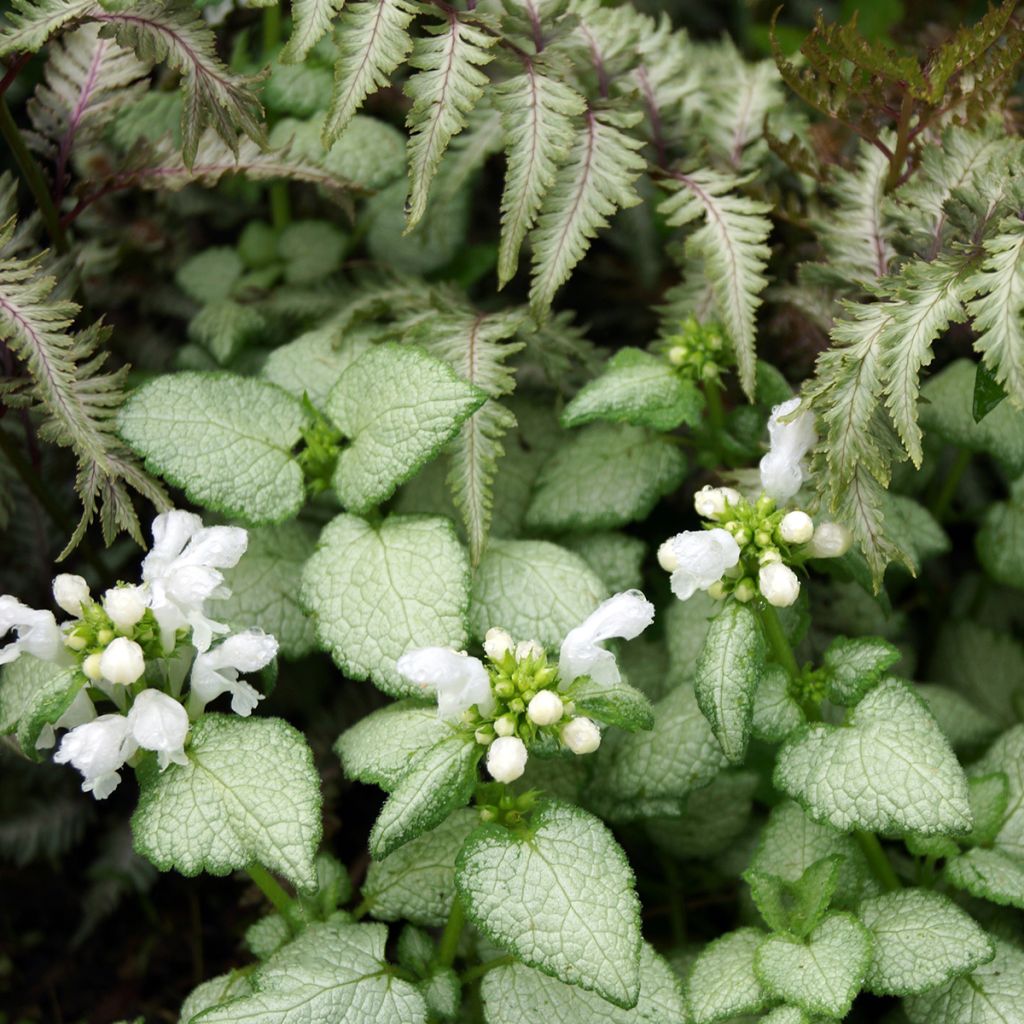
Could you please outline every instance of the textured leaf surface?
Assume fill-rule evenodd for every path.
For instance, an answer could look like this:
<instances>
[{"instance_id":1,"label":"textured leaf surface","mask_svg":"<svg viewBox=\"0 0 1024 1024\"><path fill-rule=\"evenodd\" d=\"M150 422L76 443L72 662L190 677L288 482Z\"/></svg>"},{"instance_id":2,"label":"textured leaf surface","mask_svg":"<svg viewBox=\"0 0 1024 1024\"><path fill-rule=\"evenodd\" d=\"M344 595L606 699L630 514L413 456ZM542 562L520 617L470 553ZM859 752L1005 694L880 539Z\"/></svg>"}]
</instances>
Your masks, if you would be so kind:
<instances>
[{"instance_id":1,"label":"textured leaf surface","mask_svg":"<svg viewBox=\"0 0 1024 1024\"><path fill-rule=\"evenodd\" d=\"M890 678L866 695L850 716L848 727L814 724L788 742L779 755L775 771L775 784L802 802L813 816L844 830L856 827L885 833L910 832L926 835L967 832L971 826L966 780L960 765L923 701L903 682Z\"/></svg>"},{"instance_id":2,"label":"textured leaf surface","mask_svg":"<svg viewBox=\"0 0 1024 1024\"><path fill-rule=\"evenodd\" d=\"M873 941L873 959L864 984L875 994L907 995L924 992L953 978L967 973L992 958L994 951L992 943L978 924L946 896L919 888L879 895L864 901L858 909L858 916L871 933Z\"/></svg>"},{"instance_id":3,"label":"textured leaf surface","mask_svg":"<svg viewBox=\"0 0 1024 1024\"><path fill-rule=\"evenodd\" d=\"M860 637L852 639L841 637L833 641L825 653L822 664L827 673L826 680L828 698L835 703L846 705L854 705L874 686L881 681L883 673L900 659L901 653L895 646L878 637Z\"/></svg>"},{"instance_id":4,"label":"textured leaf surface","mask_svg":"<svg viewBox=\"0 0 1024 1024\"><path fill-rule=\"evenodd\" d=\"M640 950L639 903L633 889L633 875L623 852L601 821L575 806L551 802L540 806L532 817L528 834L518 835L498 825L484 825L471 835L458 860L457 887L471 921L490 939L523 961L563 981L593 991L616 1004L630 1008L637 1003L640 985L639 958Z\"/></svg>"},{"instance_id":5,"label":"textured leaf surface","mask_svg":"<svg viewBox=\"0 0 1024 1024\"><path fill-rule=\"evenodd\" d=\"M262 376L299 399L305 394L321 410L325 408L328 394L345 370L372 345L365 333L354 331L340 338L338 329L329 324L299 336L293 341L275 348L268 356L262 368Z\"/></svg>"},{"instance_id":6,"label":"textured leaf surface","mask_svg":"<svg viewBox=\"0 0 1024 1024\"><path fill-rule=\"evenodd\" d=\"M728 760L734 764L743 763L751 730L755 693L764 669L765 655L765 641L760 624L753 610L736 600L725 604L710 626L695 674L695 693L702 712L708 720Z\"/></svg>"},{"instance_id":7,"label":"textured leaf surface","mask_svg":"<svg viewBox=\"0 0 1024 1024\"><path fill-rule=\"evenodd\" d=\"M556 649L568 632L583 621L608 594L607 589L580 556L549 542L502 540L493 539L489 545L474 575L470 608L470 631L477 640L482 640L488 629L495 626L507 629L515 639L535 639L549 649Z\"/></svg>"},{"instance_id":8,"label":"textured leaf surface","mask_svg":"<svg viewBox=\"0 0 1024 1024\"><path fill-rule=\"evenodd\" d=\"M758 948L755 961L757 976L765 987L776 996L809 1012L837 1018L845 1016L862 984L870 963L871 953L871 935L851 914L830 914L808 938L805 944L780 935L772 935Z\"/></svg>"},{"instance_id":9,"label":"textured leaf surface","mask_svg":"<svg viewBox=\"0 0 1024 1024\"><path fill-rule=\"evenodd\" d=\"M1006 724L1017 720L1016 704L1024 698L1024 647L1015 637L968 620L949 622L939 636L932 661L930 678L954 688L998 723Z\"/></svg>"},{"instance_id":10,"label":"textured leaf surface","mask_svg":"<svg viewBox=\"0 0 1024 1024\"><path fill-rule=\"evenodd\" d=\"M310 751L301 734L280 719L240 718L233 715L207 714L192 726L187 766L173 763L161 774L153 758L147 758L139 768L140 800L132 821L135 849L163 870L176 869L189 877L204 870L221 876L256 862L285 876L301 889L314 889L317 882L314 858L321 836L320 782Z\"/></svg>"},{"instance_id":11,"label":"textured leaf surface","mask_svg":"<svg viewBox=\"0 0 1024 1024\"><path fill-rule=\"evenodd\" d=\"M272 385L243 377L185 372L157 378L132 395L122 409L118 421L121 436L145 459L148 467L184 490L193 501L255 524L277 522L295 515L304 501L303 475L291 452L299 440L304 417L298 401Z\"/></svg>"},{"instance_id":12,"label":"textured leaf surface","mask_svg":"<svg viewBox=\"0 0 1024 1024\"><path fill-rule=\"evenodd\" d=\"M579 712L601 721L632 732L652 729L654 721L653 710L647 696L624 681L609 685L596 684L589 679L573 692L573 700Z\"/></svg>"},{"instance_id":13,"label":"textured leaf surface","mask_svg":"<svg viewBox=\"0 0 1024 1024\"><path fill-rule=\"evenodd\" d=\"M699 421L703 405L701 394L692 383L681 378L664 359L635 348L624 348L615 353L600 376L585 385L566 407L561 418L563 426L574 427L598 420L625 422L668 432L683 423L694 425Z\"/></svg>"},{"instance_id":14,"label":"textured leaf surface","mask_svg":"<svg viewBox=\"0 0 1024 1024\"><path fill-rule=\"evenodd\" d=\"M451 910L455 889L456 858L470 832L478 826L480 820L477 812L466 807L455 811L437 827L403 846L383 860L371 862L360 895L370 904L372 916L383 921L407 920L414 924L426 927L437 927L445 923Z\"/></svg>"},{"instance_id":15,"label":"textured leaf surface","mask_svg":"<svg viewBox=\"0 0 1024 1024\"><path fill-rule=\"evenodd\" d=\"M616 593L631 589L641 589L643 581L642 565L646 549L644 542L638 538L615 532L600 532L588 534L575 534L561 538L561 544L581 555L610 593Z\"/></svg>"},{"instance_id":16,"label":"textured leaf surface","mask_svg":"<svg viewBox=\"0 0 1024 1024\"><path fill-rule=\"evenodd\" d=\"M218 1006L240 996L249 995L253 990L248 976L237 972L231 972L210 979L200 984L187 996L182 1005L179 1017L179 1024L188 1024L192 1019L205 1010Z\"/></svg>"},{"instance_id":17,"label":"textured leaf surface","mask_svg":"<svg viewBox=\"0 0 1024 1024\"><path fill-rule=\"evenodd\" d=\"M301 600L314 616L317 638L349 676L356 679L370 678L386 692L398 697L417 692L395 669L395 661L409 650L426 646L449 646L461 650L466 645L469 592L468 561L449 520L429 517L392 516L376 528L355 516L342 515L331 521L321 534L320 546L303 571Z\"/></svg>"},{"instance_id":18,"label":"textured leaf surface","mask_svg":"<svg viewBox=\"0 0 1024 1024\"><path fill-rule=\"evenodd\" d=\"M328 31L334 18L344 5L345 0L292 0L292 33L280 59L284 62L301 62L309 52Z\"/></svg>"},{"instance_id":19,"label":"textured leaf surface","mask_svg":"<svg viewBox=\"0 0 1024 1024\"><path fill-rule=\"evenodd\" d=\"M627 425L594 424L568 439L549 459L542 468L526 518L527 524L540 529L559 530L615 528L645 517L661 497L677 487L685 474L686 463L677 446L643 428Z\"/></svg>"},{"instance_id":20,"label":"textured leaf surface","mask_svg":"<svg viewBox=\"0 0 1024 1024\"><path fill-rule=\"evenodd\" d=\"M535 1021L548 1021L560 1024L681 1024L686 1018L678 980L666 962L644 943L640 952L640 993L636 1006L628 1010L615 1006L593 993L557 980L521 964L513 964L493 969L484 978L481 989L487 1024L523 1024Z\"/></svg>"},{"instance_id":21,"label":"textured leaf surface","mask_svg":"<svg viewBox=\"0 0 1024 1024\"><path fill-rule=\"evenodd\" d=\"M733 1017L761 1012L771 1001L771 996L761 985L754 973L755 952L767 936L757 928L743 928L725 935L706 946L699 955L688 976L686 988L687 1005L694 1024L713 1024Z\"/></svg>"},{"instance_id":22,"label":"textured leaf surface","mask_svg":"<svg viewBox=\"0 0 1024 1024\"><path fill-rule=\"evenodd\" d=\"M789 675L780 665L768 664L765 668L755 694L751 726L753 736L771 743L781 743L806 722L804 713L799 704L789 693Z\"/></svg>"},{"instance_id":23,"label":"textured leaf surface","mask_svg":"<svg viewBox=\"0 0 1024 1024\"><path fill-rule=\"evenodd\" d=\"M39 760L47 753L36 750L36 742L45 725L56 721L67 709L84 680L74 667L59 666L22 652L17 660L4 666L0 673L0 734L15 733L22 752L28 759Z\"/></svg>"},{"instance_id":24,"label":"textured leaf surface","mask_svg":"<svg viewBox=\"0 0 1024 1024\"><path fill-rule=\"evenodd\" d=\"M416 987L392 974L384 954L388 931L385 925L336 923L315 924L273 956L251 976L254 993L210 1011L201 1018L204 1024L311 1024L315 1021L361 1021L385 1024L426 1024L427 1008Z\"/></svg>"},{"instance_id":25,"label":"textured leaf surface","mask_svg":"<svg viewBox=\"0 0 1024 1024\"><path fill-rule=\"evenodd\" d=\"M351 443L340 452L334 482L340 499L347 508L362 513L381 503L455 435L464 420L484 402L486 394L458 377L447 364L415 348L386 344L369 349L344 372L327 399L327 413Z\"/></svg>"}]
</instances>

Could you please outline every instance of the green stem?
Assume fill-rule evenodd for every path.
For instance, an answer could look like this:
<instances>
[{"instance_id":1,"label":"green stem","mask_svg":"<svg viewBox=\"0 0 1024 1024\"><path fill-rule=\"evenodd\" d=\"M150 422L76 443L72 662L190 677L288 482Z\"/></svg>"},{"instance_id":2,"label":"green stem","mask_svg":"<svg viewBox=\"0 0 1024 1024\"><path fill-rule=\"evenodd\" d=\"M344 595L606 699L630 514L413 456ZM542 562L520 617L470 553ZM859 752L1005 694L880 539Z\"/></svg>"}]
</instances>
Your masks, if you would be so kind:
<instances>
[{"instance_id":1,"label":"green stem","mask_svg":"<svg viewBox=\"0 0 1024 1024\"><path fill-rule=\"evenodd\" d=\"M716 435L724 432L724 410L718 384L714 381L707 381L703 388L707 407L709 421L714 430Z\"/></svg>"},{"instance_id":2,"label":"green stem","mask_svg":"<svg viewBox=\"0 0 1024 1024\"><path fill-rule=\"evenodd\" d=\"M854 836L875 876L887 891L898 891L902 886L876 835L870 832L862 830L855 830Z\"/></svg>"},{"instance_id":3,"label":"green stem","mask_svg":"<svg viewBox=\"0 0 1024 1024\"><path fill-rule=\"evenodd\" d=\"M465 986L470 984L492 970L515 962L513 956L502 956L484 963L468 969L461 974L459 978L461 984Z\"/></svg>"},{"instance_id":4,"label":"green stem","mask_svg":"<svg viewBox=\"0 0 1024 1024\"><path fill-rule=\"evenodd\" d=\"M910 124L913 112L913 99L908 89L903 96L897 128L897 137L896 144L891 161L885 187L886 192L892 191L899 183L909 150L910 136Z\"/></svg>"},{"instance_id":5,"label":"green stem","mask_svg":"<svg viewBox=\"0 0 1024 1024\"><path fill-rule=\"evenodd\" d=\"M452 907L440 941L436 961L437 965L441 967L451 967L455 959L458 945L465 922L465 913L460 900L457 895L453 899Z\"/></svg>"},{"instance_id":6,"label":"green stem","mask_svg":"<svg viewBox=\"0 0 1024 1024\"><path fill-rule=\"evenodd\" d=\"M48 232L58 252L65 253L68 248L66 235L57 210L42 172L29 151L17 125L4 98L0 96L0 133L7 143L25 181L34 197Z\"/></svg>"},{"instance_id":7,"label":"green stem","mask_svg":"<svg viewBox=\"0 0 1024 1024\"><path fill-rule=\"evenodd\" d=\"M797 679L801 673L791 646L784 632L782 625L775 608L766 602L762 602L760 608L760 616L769 643L777 661L787 672L793 680Z\"/></svg>"},{"instance_id":8,"label":"green stem","mask_svg":"<svg viewBox=\"0 0 1024 1024\"><path fill-rule=\"evenodd\" d=\"M261 865L253 862L246 870L252 880L257 886L286 922L293 933L297 933L299 929L294 919L292 901L280 883Z\"/></svg>"},{"instance_id":9,"label":"green stem","mask_svg":"<svg viewBox=\"0 0 1024 1024\"><path fill-rule=\"evenodd\" d=\"M947 515L962 477L970 462L972 453L965 448L959 450L955 459L942 481L942 485L931 504L930 510L935 519L941 523Z\"/></svg>"},{"instance_id":10,"label":"green stem","mask_svg":"<svg viewBox=\"0 0 1024 1024\"><path fill-rule=\"evenodd\" d=\"M275 2L264 9L262 19L262 38L263 56L265 61L270 60L272 51L276 49L280 43L282 23L280 3Z\"/></svg>"},{"instance_id":11,"label":"green stem","mask_svg":"<svg viewBox=\"0 0 1024 1024\"><path fill-rule=\"evenodd\" d=\"M368 914L372 907L371 903L368 899L364 899L352 910L352 915L355 920L360 920Z\"/></svg>"},{"instance_id":12,"label":"green stem","mask_svg":"<svg viewBox=\"0 0 1024 1024\"><path fill-rule=\"evenodd\" d=\"M291 220L291 207L287 181L275 181L270 184L268 189L272 226L278 230L281 230L288 226Z\"/></svg>"}]
</instances>

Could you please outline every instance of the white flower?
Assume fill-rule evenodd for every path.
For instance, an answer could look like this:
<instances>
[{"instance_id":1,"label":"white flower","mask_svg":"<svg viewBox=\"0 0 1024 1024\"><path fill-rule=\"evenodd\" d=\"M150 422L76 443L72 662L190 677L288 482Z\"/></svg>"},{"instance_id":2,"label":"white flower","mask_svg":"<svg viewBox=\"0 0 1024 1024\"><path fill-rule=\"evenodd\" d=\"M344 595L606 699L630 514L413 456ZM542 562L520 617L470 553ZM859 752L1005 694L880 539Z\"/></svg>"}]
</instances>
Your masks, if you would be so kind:
<instances>
[{"instance_id":1,"label":"white flower","mask_svg":"<svg viewBox=\"0 0 1024 1024\"><path fill-rule=\"evenodd\" d=\"M843 525L833 522L825 522L819 524L805 552L808 556L816 558L826 558L841 557L850 549L853 539L852 533Z\"/></svg>"},{"instance_id":2,"label":"white flower","mask_svg":"<svg viewBox=\"0 0 1024 1024\"><path fill-rule=\"evenodd\" d=\"M231 594L223 584L221 569L233 567L246 551L247 533L242 528L218 526L205 528L197 515L180 510L172 510L159 516L153 522L153 547L142 564L142 578L147 586L150 604L161 630L161 638L165 651L173 649L175 630L188 626L192 628L192 643L200 653L208 649L214 634L226 632L228 627L211 619L205 614L204 603L211 598L224 598Z\"/></svg>"},{"instance_id":3,"label":"white flower","mask_svg":"<svg viewBox=\"0 0 1024 1024\"><path fill-rule=\"evenodd\" d=\"M31 609L10 595L2 595L0 599L0 638L12 629L17 633L17 639L0 648L0 665L7 664L17 659L23 652L45 661L65 663L70 657L63 644L63 637L52 612Z\"/></svg>"},{"instance_id":4,"label":"white flower","mask_svg":"<svg viewBox=\"0 0 1024 1024\"><path fill-rule=\"evenodd\" d=\"M521 662L531 658L538 660L544 655L544 648L537 640L525 640L519 642L515 648L515 654L516 660Z\"/></svg>"},{"instance_id":5,"label":"white flower","mask_svg":"<svg viewBox=\"0 0 1024 1024\"><path fill-rule=\"evenodd\" d=\"M91 682L98 682L102 677L101 662L103 657L98 653L94 653L87 656L82 663L82 671Z\"/></svg>"},{"instance_id":6,"label":"white flower","mask_svg":"<svg viewBox=\"0 0 1024 1024\"><path fill-rule=\"evenodd\" d=\"M52 588L55 601L59 607L70 615L76 618L80 617L82 613L82 604L90 598L90 589L85 579L78 575L62 573L54 578Z\"/></svg>"},{"instance_id":7,"label":"white flower","mask_svg":"<svg viewBox=\"0 0 1024 1024\"><path fill-rule=\"evenodd\" d=\"M95 799L104 799L110 795L120 782L119 770L137 748L126 717L118 714L108 714L78 726L65 735L54 757L56 763L71 763L84 777L82 791L93 793Z\"/></svg>"},{"instance_id":8,"label":"white flower","mask_svg":"<svg viewBox=\"0 0 1024 1024\"><path fill-rule=\"evenodd\" d=\"M582 755L594 752L601 744L601 733L597 726L591 719L584 717L575 717L561 729L561 738L564 744L575 754Z\"/></svg>"},{"instance_id":9,"label":"white flower","mask_svg":"<svg viewBox=\"0 0 1024 1024\"><path fill-rule=\"evenodd\" d=\"M506 736L495 739L488 748L486 764L489 773L497 782L510 783L523 776L528 757L527 749L522 740L515 736Z\"/></svg>"},{"instance_id":10,"label":"white flower","mask_svg":"<svg viewBox=\"0 0 1024 1024\"><path fill-rule=\"evenodd\" d=\"M448 720L459 720L464 712L476 704L483 715L491 713L495 704L487 671L479 659L441 647L415 649L399 658L396 666L399 673L426 692L437 692L439 717Z\"/></svg>"},{"instance_id":11,"label":"white flower","mask_svg":"<svg viewBox=\"0 0 1024 1024\"><path fill-rule=\"evenodd\" d=\"M239 674L258 671L270 663L277 654L278 644L276 638L255 628L229 637L217 646L196 656L190 678L191 696L203 706L226 692L232 693L231 710L243 717L249 716L263 697L253 686L239 678Z\"/></svg>"},{"instance_id":12,"label":"white flower","mask_svg":"<svg viewBox=\"0 0 1024 1024\"><path fill-rule=\"evenodd\" d=\"M803 459L817 441L814 415L809 411L804 411L789 422L781 422L800 407L801 399L796 397L773 408L768 425L770 449L760 462L761 481L763 490L771 497L778 501L786 501L798 492L804 477Z\"/></svg>"},{"instance_id":13,"label":"white flower","mask_svg":"<svg viewBox=\"0 0 1024 1024\"><path fill-rule=\"evenodd\" d=\"M117 629L126 632L133 628L143 617L147 608L145 588L138 586L113 587L106 591L103 598L103 608Z\"/></svg>"},{"instance_id":14,"label":"white flower","mask_svg":"<svg viewBox=\"0 0 1024 1024\"><path fill-rule=\"evenodd\" d=\"M36 742L36 748L40 750L52 747L56 740L56 729L72 729L96 718L95 708L92 701L89 697L85 685L77 692L70 705L54 723L44 725L40 732Z\"/></svg>"},{"instance_id":15,"label":"white flower","mask_svg":"<svg viewBox=\"0 0 1024 1024\"><path fill-rule=\"evenodd\" d=\"M171 761L180 764L187 764L188 760L184 752L184 744L189 728L188 715L180 703L161 691L154 689L146 689L137 696L127 717L133 739L140 747L157 753L160 771L165 770Z\"/></svg>"},{"instance_id":16,"label":"white flower","mask_svg":"<svg viewBox=\"0 0 1024 1024\"><path fill-rule=\"evenodd\" d=\"M736 490L726 487L716 488L706 485L694 495L694 506L699 516L708 519L715 520L726 511L728 505L737 505L742 501L742 497Z\"/></svg>"},{"instance_id":17,"label":"white flower","mask_svg":"<svg viewBox=\"0 0 1024 1024\"><path fill-rule=\"evenodd\" d=\"M503 629L496 627L491 627L485 635L483 646L486 654L491 660L496 662L500 660L515 647L511 635Z\"/></svg>"},{"instance_id":18,"label":"white flower","mask_svg":"<svg viewBox=\"0 0 1024 1024\"><path fill-rule=\"evenodd\" d=\"M606 600L580 625L575 628L565 637L560 650L559 671L562 686L566 686L579 677L587 675L598 685L611 685L617 683L621 677L613 654L598 645L611 638L634 639L654 621L655 609L639 590L631 590L619 593Z\"/></svg>"},{"instance_id":19,"label":"white flower","mask_svg":"<svg viewBox=\"0 0 1024 1024\"><path fill-rule=\"evenodd\" d=\"M122 685L129 685L137 681L145 671L144 653L139 644L125 637L117 637L103 650L98 667L102 677L111 683Z\"/></svg>"},{"instance_id":20,"label":"white flower","mask_svg":"<svg viewBox=\"0 0 1024 1024\"><path fill-rule=\"evenodd\" d=\"M672 537L660 545L657 552L657 559L661 568L670 573L675 572L679 567L679 563L675 551Z\"/></svg>"},{"instance_id":21,"label":"white flower","mask_svg":"<svg viewBox=\"0 0 1024 1024\"><path fill-rule=\"evenodd\" d=\"M698 590L705 590L721 579L724 573L738 564L740 556L740 548L733 536L724 529L716 528L710 530L694 531L685 531L664 542L671 554L670 563L673 567L670 584L673 592L682 600L687 600Z\"/></svg>"},{"instance_id":22,"label":"white flower","mask_svg":"<svg viewBox=\"0 0 1024 1024\"><path fill-rule=\"evenodd\" d=\"M556 723L562 718L564 711L564 704L560 697L554 692L550 690L540 690L530 701L527 708L527 716L534 723L541 726L546 726Z\"/></svg>"},{"instance_id":23,"label":"white flower","mask_svg":"<svg viewBox=\"0 0 1024 1024\"><path fill-rule=\"evenodd\" d=\"M769 604L778 607L788 607L796 601L800 591L800 583L795 573L787 566L781 563L771 563L760 567L758 578L759 589L762 595Z\"/></svg>"},{"instance_id":24,"label":"white flower","mask_svg":"<svg viewBox=\"0 0 1024 1024\"><path fill-rule=\"evenodd\" d=\"M795 544L804 544L811 540L815 529L813 521L807 513L800 510L795 510L787 513L783 518L779 527L779 534L786 543Z\"/></svg>"}]
</instances>

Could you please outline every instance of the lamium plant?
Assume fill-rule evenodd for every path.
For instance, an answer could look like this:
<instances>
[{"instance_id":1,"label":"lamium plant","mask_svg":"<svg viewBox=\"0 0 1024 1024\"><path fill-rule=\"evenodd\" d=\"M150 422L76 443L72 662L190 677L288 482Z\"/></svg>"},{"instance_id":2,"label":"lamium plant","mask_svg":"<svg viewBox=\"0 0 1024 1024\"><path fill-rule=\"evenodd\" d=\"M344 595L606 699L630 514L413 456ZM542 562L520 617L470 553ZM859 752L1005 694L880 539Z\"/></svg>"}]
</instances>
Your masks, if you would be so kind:
<instances>
[{"instance_id":1,"label":"lamium plant","mask_svg":"<svg viewBox=\"0 0 1024 1024\"><path fill-rule=\"evenodd\" d=\"M0 13L0 714L3 1021L175 1021L185 1024L833 1024L1024 1024L1024 145L1019 114L1024 27L1013 0L970 14L963 5L828 4L811 23L802 9L560 0L10 0Z\"/></svg>"}]
</instances>

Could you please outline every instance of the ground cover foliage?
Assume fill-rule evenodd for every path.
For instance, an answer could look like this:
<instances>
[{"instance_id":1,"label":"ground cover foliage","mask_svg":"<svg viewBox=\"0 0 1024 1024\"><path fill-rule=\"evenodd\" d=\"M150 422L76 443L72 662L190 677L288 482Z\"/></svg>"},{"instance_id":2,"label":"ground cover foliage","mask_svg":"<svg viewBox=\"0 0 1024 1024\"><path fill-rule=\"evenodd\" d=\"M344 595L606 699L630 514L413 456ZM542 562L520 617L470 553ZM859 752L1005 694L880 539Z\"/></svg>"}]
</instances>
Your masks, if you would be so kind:
<instances>
[{"instance_id":1,"label":"ground cover foliage","mask_svg":"<svg viewBox=\"0 0 1024 1024\"><path fill-rule=\"evenodd\" d=\"M573 1022L982 1024L1024 1021L1024 161L1018 103L1024 33L1014 0L975 10L844 3L820 10L561 0L290 0L14 0L0 6L0 538L0 851L3 1020L388 1024Z\"/></svg>"}]
</instances>

